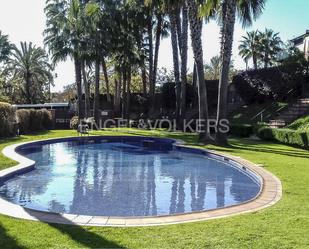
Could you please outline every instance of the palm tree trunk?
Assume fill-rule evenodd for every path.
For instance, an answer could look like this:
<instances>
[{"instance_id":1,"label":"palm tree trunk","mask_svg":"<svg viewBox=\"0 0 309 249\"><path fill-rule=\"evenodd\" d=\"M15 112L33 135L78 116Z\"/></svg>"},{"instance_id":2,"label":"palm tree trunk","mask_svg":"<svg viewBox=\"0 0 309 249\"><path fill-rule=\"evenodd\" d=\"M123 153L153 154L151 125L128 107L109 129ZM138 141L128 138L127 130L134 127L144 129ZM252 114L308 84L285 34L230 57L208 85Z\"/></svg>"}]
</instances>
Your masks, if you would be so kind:
<instances>
[{"instance_id":1,"label":"palm tree trunk","mask_svg":"<svg viewBox=\"0 0 309 249\"><path fill-rule=\"evenodd\" d=\"M122 87L122 118L124 119L126 116L126 103L127 97L126 99L127 84L126 71L127 70L123 69L122 76L122 84L123 82Z\"/></svg>"},{"instance_id":2,"label":"palm tree trunk","mask_svg":"<svg viewBox=\"0 0 309 249\"><path fill-rule=\"evenodd\" d=\"M177 31L177 35L179 50L180 55L182 52L182 27L180 15L181 13L180 8L176 8L175 11L176 25Z\"/></svg>"},{"instance_id":3,"label":"palm tree trunk","mask_svg":"<svg viewBox=\"0 0 309 249\"><path fill-rule=\"evenodd\" d=\"M118 81L115 77L115 91L114 104L114 108L115 114L116 116L120 115L120 99L121 83L121 78L120 76Z\"/></svg>"},{"instance_id":4,"label":"palm tree trunk","mask_svg":"<svg viewBox=\"0 0 309 249\"><path fill-rule=\"evenodd\" d=\"M130 111L130 104L131 88L131 70L129 67L127 74L127 83L126 100L126 113L125 118L127 119L131 118L129 117Z\"/></svg>"},{"instance_id":5,"label":"palm tree trunk","mask_svg":"<svg viewBox=\"0 0 309 249\"><path fill-rule=\"evenodd\" d=\"M151 100L152 103L154 96L154 91L155 91L153 83L153 29L152 18L151 15L148 19L148 23L147 27L149 46L149 92Z\"/></svg>"},{"instance_id":6,"label":"palm tree trunk","mask_svg":"<svg viewBox=\"0 0 309 249\"><path fill-rule=\"evenodd\" d=\"M203 124L203 128L199 132L199 141L203 143L208 143L210 140L210 134L209 130L207 126L207 121L209 117L208 110L207 92L206 87L204 75L203 57L202 40L201 38L202 34L202 20L199 18L198 7L195 1L187 0L188 11L190 27L191 35L191 40L194 57L196 68L197 73L198 89L198 94L199 116L199 122Z\"/></svg>"},{"instance_id":7,"label":"palm tree trunk","mask_svg":"<svg viewBox=\"0 0 309 249\"><path fill-rule=\"evenodd\" d=\"M77 114L80 120L83 116L82 109L82 84L81 67L81 63L79 59L75 57L74 60L75 74L75 78L77 90Z\"/></svg>"},{"instance_id":8,"label":"palm tree trunk","mask_svg":"<svg viewBox=\"0 0 309 249\"><path fill-rule=\"evenodd\" d=\"M255 54L254 53L252 57L254 68L256 71L258 69L257 60L257 58Z\"/></svg>"},{"instance_id":9,"label":"palm tree trunk","mask_svg":"<svg viewBox=\"0 0 309 249\"><path fill-rule=\"evenodd\" d=\"M90 96L89 89L89 84L87 78L85 67L85 62L83 62L82 65L82 74L84 86L85 98L85 116L87 119L90 115L90 99L89 94Z\"/></svg>"},{"instance_id":10,"label":"palm tree trunk","mask_svg":"<svg viewBox=\"0 0 309 249\"><path fill-rule=\"evenodd\" d=\"M143 88L143 96L146 97L147 95L147 78L145 66L143 65L141 69L142 86Z\"/></svg>"},{"instance_id":11,"label":"palm tree trunk","mask_svg":"<svg viewBox=\"0 0 309 249\"><path fill-rule=\"evenodd\" d=\"M194 90L197 86L197 74L196 65L194 62L193 75L192 83Z\"/></svg>"},{"instance_id":12,"label":"palm tree trunk","mask_svg":"<svg viewBox=\"0 0 309 249\"><path fill-rule=\"evenodd\" d=\"M99 121L100 115L99 116L100 102L100 94L99 90L100 86L100 61L97 59L96 58L95 65L95 85L94 102L94 117L98 125Z\"/></svg>"},{"instance_id":13,"label":"palm tree trunk","mask_svg":"<svg viewBox=\"0 0 309 249\"><path fill-rule=\"evenodd\" d=\"M174 73L176 88L175 86L176 96L176 117L177 121L179 119L180 101L180 92L181 88L180 83L179 61L178 47L177 34L177 23L176 12L174 11L172 11L169 16L170 17L171 29L171 41L173 56L173 61Z\"/></svg>"},{"instance_id":14,"label":"palm tree trunk","mask_svg":"<svg viewBox=\"0 0 309 249\"><path fill-rule=\"evenodd\" d=\"M156 33L155 50L154 56L153 73L153 78L152 83L154 86L154 88L156 84L157 72L158 63L159 51L160 46L161 38L162 29L163 19L161 14L158 14L157 17L157 26Z\"/></svg>"},{"instance_id":15,"label":"palm tree trunk","mask_svg":"<svg viewBox=\"0 0 309 249\"><path fill-rule=\"evenodd\" d=\"M106 63L104 58L102 58L102 67L105 81L106 87L107 102L108 102L109 107L110 109L112 104L110 92L109 79L107 71L107 68Z\"/></svg>"},{"instance_id":16,"label":"palm tree trunk","mask_svg":"<svg viewBox=\"0 0 309 249\"><path fill-rule=\"evenodd\" d=\"M232 52L234 29L236 16L236 0L224 0L222 4L222 8L225 8L226 11L222 11L223 17L223 21L221 31L221 67L219 83L218 107L217 110L217 126L216 143L219 144L224 145L228 143L227 138L227 133L220 130L220 121L227 119L227 110L228 106L227 102L228 94L229 72Z\"/></svg>"},{"instance_id":17,"label":"palm tree trunk","mask_svg":"<svg viewBox=\"0 0 309 249\"><path fill-rule=\"evenodd\" d=\"M185 118L186 108L186 95L187 75L187 64L188 40L188 10L186 4L184 4L182 11L182 24L181 45L181 93L180 100L181 98L180 111L180 115L183 119Z\"/></svg>"},{"instance_id":18,"label":"palm tree trunk","mask_svg":"<svg viewBox=\"0 0 309 249\"><path fill-rule=\"evenodd\" d=\"M33 103L31 95L31 80L29 74L27 73L26 79L25 90L27 102L29 104L33 104Z\"/></svg>"},{"instance_id":19,"label":"palm tree trunk","mask_svg":"<svg viewBox=\"0 0 309 249\"><path fill-rule=\"evenodd\" d=\"M265 53L264 64L264 66L265 70L268 66L268 61L269 61L268 57L268 53Z\"/></svg>"}]
</instances>

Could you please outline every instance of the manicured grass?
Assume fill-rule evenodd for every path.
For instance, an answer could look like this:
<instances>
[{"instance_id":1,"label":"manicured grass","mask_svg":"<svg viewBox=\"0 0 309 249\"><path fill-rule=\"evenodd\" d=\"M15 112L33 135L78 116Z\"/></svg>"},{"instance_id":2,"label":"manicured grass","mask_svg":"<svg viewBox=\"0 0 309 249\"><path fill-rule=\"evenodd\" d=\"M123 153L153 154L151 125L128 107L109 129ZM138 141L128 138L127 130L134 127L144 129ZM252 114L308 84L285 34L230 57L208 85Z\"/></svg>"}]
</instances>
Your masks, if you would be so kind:
<instances>
[{"instance_id":1,"label":"manicured grass","mask_svg":"<svg viewBox=\"0 0 309 249\"><path fill-rule=\"evenodd\" d=\"M304 150L276 144L250 140L230 138L231 146L227 148L211 146L207 147L231 154L237 155L262 165L281 179L283 186L283 199L274 206L258 212L221 219L201 222L176 225L153 227L127 228L110 228L84 227L48 224L36 222L20 220L0 215L0 248L140 248L238 248L309 248L309 152ZM23 136L19 138L0 140L0 149L9 144L37 139L76 135L73 131L52 131L35 135ZM156 135L184 139L188 144L196 145L196 137L191 134L157 132L142 132L135 130L130 130L130 134ZM0 155L0 168L5 168L14 165L14 163ZM115 132L99 132L99 134L115 134Z\"/></svg>"}]
</instances>

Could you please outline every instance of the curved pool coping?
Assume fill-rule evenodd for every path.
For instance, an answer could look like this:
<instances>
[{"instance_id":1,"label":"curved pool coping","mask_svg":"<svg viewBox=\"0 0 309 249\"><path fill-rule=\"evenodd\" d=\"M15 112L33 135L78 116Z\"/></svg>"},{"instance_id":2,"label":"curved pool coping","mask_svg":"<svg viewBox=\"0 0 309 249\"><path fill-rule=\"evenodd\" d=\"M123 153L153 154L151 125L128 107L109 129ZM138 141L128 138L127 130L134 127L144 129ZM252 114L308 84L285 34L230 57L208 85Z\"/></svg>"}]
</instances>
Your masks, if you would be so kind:
<instances>
[{"instance_id":1,"label":"curved pool coping","mask_svg":"<svg viewBox=\"0 0 309 249\"><path fill-rule=\"evenodd\" d=\"M262 168L263 167L236 156L227 155L220 152L194 147L187 146L180 140L174 140L178 148L195 149L220 158L225 161L232 161L241 167L254 173L259 179L261 183L261 189L258 195L254 198L246 202L231 206L209 210L180 214L176 214L152 217L125 217L103 216L94 216L67 214L33 210L8 201L0 196L0 214L22 219L52 223L77 225L88 226L114 226L121 227L144 226L151 226L175 224L208 220L227 217L247 213L258 211L271 206L278 202L282 196L282 186L280 181L276 176ZM64 138L56 138L20 143L11 145L4 148L2 153L7 157L18 162L16 166L0 171L0 183L16 175L28 172L35 168L35 162L17 153L16 149L21 146L34 143L66 141L68 139L78 139L75 137L68 137ZM90 136L82 139L90 139L93 137ZM108 136L98 136L103 138ZM146 139L151 137L144 137Z\"/></svg>"}]
</instances>

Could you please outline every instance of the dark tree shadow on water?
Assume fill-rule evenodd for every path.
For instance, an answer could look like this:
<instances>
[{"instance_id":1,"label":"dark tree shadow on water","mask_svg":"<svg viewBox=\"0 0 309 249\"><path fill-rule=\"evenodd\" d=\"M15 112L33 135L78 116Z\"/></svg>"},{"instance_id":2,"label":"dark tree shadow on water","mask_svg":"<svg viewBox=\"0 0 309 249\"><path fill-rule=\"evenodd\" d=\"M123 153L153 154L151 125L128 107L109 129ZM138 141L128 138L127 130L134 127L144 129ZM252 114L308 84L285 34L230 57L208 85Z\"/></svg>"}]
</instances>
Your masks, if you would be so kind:
<instances>
[{"instance_id":1,"label":"dark tree shadow on water","mask_svg":"<svg viewBox=\"0 0 309 249\"><path fill-rule=\"evenodd\" d=\"M90 231L90 227L83 227L72 222L59 214L50 214L57 222L66 224L51 223L41 219L42 216L38 215L36 217L37 212L25 209L25 211L28 211L30 215L35 217L42 222L57 230L63 234L69 236L71 239L80 244L84 247L91 248L105 248L114 249L127 248L120 245L113 241L107 239L102 236Z\"/></svg>"},{"instance_id":2,"label":"dark tree shadow on water","mask_svg":"<svg viewBox=\"0 0 309 249\"><path fill-rule=\"evenodd\" d=\"M17 241L13 237L8 234L6 229L0 224L0 248L7 249L25 249L26 247L19 245Z\"/></svg>"}]
</instances>

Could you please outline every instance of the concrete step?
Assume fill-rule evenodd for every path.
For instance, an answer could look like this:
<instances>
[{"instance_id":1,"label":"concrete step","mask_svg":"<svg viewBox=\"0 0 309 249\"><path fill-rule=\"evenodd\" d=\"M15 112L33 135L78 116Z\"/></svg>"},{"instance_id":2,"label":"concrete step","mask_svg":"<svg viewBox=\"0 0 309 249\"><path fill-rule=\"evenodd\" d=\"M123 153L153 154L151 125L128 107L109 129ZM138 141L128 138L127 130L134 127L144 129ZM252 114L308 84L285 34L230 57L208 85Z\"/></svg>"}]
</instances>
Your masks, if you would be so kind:
<instances>
[{"instance_id":1,"label":"concrete step","mask_svg":"<svg viewBox=\"0 0 309 249\"><path fill-rule=\"evenodd\" d=\"M275 128L280 128L284 127L300 117L308 113L309 115L309 98L301 98L295 103L289 106L284 110L274 119L269 121L269 126Z\"/></svg>"}]
</instances>

